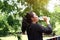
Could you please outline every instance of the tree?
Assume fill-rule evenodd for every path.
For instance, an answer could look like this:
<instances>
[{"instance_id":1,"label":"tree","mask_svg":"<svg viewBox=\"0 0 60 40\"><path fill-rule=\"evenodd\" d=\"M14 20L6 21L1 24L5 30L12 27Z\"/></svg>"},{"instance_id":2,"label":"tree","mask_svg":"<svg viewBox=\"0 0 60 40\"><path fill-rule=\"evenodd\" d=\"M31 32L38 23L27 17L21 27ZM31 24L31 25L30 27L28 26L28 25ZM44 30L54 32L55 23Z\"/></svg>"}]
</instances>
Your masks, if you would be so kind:
<instances>
[{"instance_id":1,"label":"tree","mask_svg":"<svg viewBox=\"0 0 60 40\"><path fill-rule=\"evenodd\" d=\"M12 34L18 36L16 37L20 37L15 33L20 32L22 31L20 29L21 25L21 20L20 19L21 15L18 14L21 12L19 6L18 8L19 0L2 0L4 1L0 0L0 6L1 4L0 9L0 27L1 25L0 30L0 36L5 36L11 33ZM19 38L18 38L19 40L21 39Z\"/></svg>"}]
</instances>

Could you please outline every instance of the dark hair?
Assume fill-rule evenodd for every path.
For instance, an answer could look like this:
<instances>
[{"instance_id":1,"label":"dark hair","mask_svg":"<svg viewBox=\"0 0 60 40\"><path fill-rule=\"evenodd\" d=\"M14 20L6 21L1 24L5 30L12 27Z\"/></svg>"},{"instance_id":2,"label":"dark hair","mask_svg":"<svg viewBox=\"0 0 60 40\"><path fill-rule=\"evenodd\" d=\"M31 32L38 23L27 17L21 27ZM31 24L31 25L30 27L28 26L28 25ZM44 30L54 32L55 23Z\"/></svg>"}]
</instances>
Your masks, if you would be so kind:
<instances>
[{"instance_id":1,"label":"dark hair","mask_svg":"<svg viewBox=\"0 0 60 40\"><path fill-rule=\"evenodd\" d=\"M26 16L25 16L27 20L26 19L27 23L31 24L30 23L32 22L31 18L33 17L33 12L29 12L29 14L28 12Z\"/></svg>"},{"instance_id":2,"label":"dark hair","mask_svg":"<svg viewBox=\"0 0 60 40\"><path fill-rule=\"evenodd\" d=\"M30 26L32 22L31 18L33 17L33 12L30 12L26 14L24 18L23 16L22 25L22 31L23 33L27 30L25 29Z\"/></svg>"}]
</instances>

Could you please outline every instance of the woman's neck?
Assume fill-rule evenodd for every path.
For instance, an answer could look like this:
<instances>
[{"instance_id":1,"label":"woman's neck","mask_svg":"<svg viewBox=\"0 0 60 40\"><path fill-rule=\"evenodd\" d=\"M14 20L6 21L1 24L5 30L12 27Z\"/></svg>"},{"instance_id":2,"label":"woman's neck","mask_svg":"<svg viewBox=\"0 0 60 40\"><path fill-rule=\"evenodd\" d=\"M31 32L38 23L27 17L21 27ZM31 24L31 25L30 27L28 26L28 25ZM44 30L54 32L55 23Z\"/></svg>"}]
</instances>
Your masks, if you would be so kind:
<instances>
[{"instance_id":1,"label":"woman's neck","mask_svg":"<svg viewBox=\"0 0 60 40\"><path fill-rule=\"evenodd\" d=\"M31 22L34 24L36 24L36 22Z\"/></svg>"}]
</instances>

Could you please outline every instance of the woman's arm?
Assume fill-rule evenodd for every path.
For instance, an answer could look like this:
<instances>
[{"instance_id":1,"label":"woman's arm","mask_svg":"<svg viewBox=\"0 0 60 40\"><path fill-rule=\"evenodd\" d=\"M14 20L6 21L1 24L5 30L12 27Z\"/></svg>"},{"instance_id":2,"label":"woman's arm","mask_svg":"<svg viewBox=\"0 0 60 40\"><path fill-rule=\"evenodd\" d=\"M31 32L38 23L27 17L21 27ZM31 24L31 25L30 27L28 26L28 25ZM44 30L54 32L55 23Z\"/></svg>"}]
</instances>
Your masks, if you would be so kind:
<instances>
[{"instance_id":1,"label":"woman's arm","mask_svg":"<svg viewBox=\"0 0 60 40\"><path fill-rule=\"evenodd\" d=\"M50 34L48 33L52 33L52 28L49 21L51 21L45 16L43 17L45 22L46 22L47 26L46 28L42 27L42 31L45 33Z\"/></svg>"},{"instance_id":2,"label":"woman's arm","mask_svg":"<svg viewBox=\"0 0 60 40\"><path fill-rule=\"evenodd\" d=\"M52 33L52 28L50 24L48 24L47 27L45 27L41 26L41 29L43 33L50 34Z\"/></svg>"},{"instance_id":3,"label":"woman's arm","mask_svg":"<svg viewBox=\"0 0 60 40\"><path fill-rule=\"evenodd\" d=\"M47 26L48 27L44 27L40 25L40 29L42 33L44 33L48 34L52 33L52 28L49 21L46 16L43 17L45 22L46 22Z\"/></svg>"},{"instance_id":4,"label":"woman's arm","mask_svg":"<svg viewBox=\"0 0 60 40\"><path fill-rule=\"evenodd\" d=\"M51 34L52 32L52 28L50 24L47 25L47 27L45 27L41 25L38 24L37 29L38 32L41 33Z\"/></svg>"}]
</instances>

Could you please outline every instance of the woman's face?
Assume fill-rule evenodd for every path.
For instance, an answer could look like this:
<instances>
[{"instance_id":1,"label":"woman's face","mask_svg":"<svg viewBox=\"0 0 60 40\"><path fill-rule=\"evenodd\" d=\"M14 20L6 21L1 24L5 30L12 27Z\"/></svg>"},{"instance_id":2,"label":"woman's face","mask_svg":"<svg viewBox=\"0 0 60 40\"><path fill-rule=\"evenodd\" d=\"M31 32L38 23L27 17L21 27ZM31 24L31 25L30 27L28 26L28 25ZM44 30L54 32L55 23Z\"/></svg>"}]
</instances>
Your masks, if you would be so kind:
<instances>
[{"instance_id":1,"label":"woman's face","mask_svg":"<svg viewBox=\"0 0 60 40\"><path fill-rule=\"evenodd\" d=\"M38 22L38 20L39 20L37 15L35 15L37 14L33 12L32 22L33 21L34 22Z\"/></svg>"}]
</instances>

